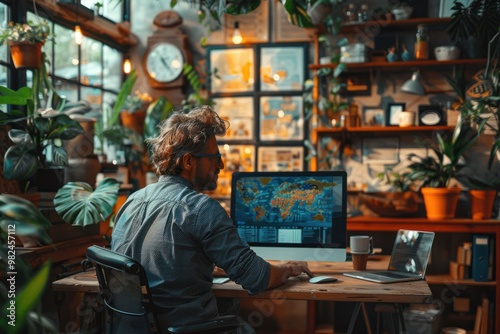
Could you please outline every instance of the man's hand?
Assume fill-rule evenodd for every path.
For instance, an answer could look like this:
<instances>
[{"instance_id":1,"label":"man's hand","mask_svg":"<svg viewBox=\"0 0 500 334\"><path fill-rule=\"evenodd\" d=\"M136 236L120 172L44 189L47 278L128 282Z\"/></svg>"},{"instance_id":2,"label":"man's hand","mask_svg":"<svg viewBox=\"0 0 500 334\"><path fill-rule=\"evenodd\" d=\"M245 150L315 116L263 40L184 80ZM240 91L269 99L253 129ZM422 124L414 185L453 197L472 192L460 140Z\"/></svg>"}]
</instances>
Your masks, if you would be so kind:
<instances>
[{"instance_id":1,"label":"man's hand","mask_svg":"<svg viewBox=\"0 0 500 334\"><path fill-rule=\"evenodd\" d=\"M270 276L269 283L267 288L270 289L277 287L281 285L290 277L294 277L299 275L305 272L309 277L313 277L314 275L308 267L306 262L295 262L291 261L283 264L275 265L271 265Z\"/></svg>"}]
</instances>

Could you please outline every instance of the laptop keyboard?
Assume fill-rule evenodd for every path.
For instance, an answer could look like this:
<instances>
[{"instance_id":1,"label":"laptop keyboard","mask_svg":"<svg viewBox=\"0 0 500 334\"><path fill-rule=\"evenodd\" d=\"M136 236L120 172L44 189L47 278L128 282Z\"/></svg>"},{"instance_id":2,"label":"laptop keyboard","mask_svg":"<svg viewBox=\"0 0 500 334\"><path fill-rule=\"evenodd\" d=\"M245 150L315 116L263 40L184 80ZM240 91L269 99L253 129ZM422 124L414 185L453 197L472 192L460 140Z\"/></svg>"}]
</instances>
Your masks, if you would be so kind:
<instances>
[{"instance_id":1,"label":"laptop keyboard","mask_svg":"<svg viewBox=\"0 0 500 334\"><path fill-rule=\"evenodd\" d=\"M383 272L375 272L374 274L388 277L395 278L405 278L409 277L408 275L400 274L393 272L389 272L385 271Z\"/></svg>"}]
</instances>

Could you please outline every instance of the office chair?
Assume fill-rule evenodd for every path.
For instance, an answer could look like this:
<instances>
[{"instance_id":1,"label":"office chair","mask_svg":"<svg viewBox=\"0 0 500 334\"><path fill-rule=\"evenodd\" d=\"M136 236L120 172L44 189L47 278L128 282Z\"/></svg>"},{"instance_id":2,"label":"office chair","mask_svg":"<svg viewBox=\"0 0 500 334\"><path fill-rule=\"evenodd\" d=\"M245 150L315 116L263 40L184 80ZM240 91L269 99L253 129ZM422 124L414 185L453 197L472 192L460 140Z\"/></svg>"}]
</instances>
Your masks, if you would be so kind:
<instances>
[{"instance_id":1,"label":"office chair","mask_svg":"<svg viewBox=\"0 0 500 334\"><path fill-rule=\"evenodd\" d=\"M118 333L135 332L145 333L147 328L153 333L196 333L200 334L217 333L235 333L239 323L236 316L224 316L209 320L181 326L165 328L160 328L157 313L157 307L154 303L144 269L140 263L129 257L99 246L93 245L87 249L86 255L95 267L100 289L99 293L108 312L108 319L106 332L110 334Z\"/></svg>"}]
</instances>

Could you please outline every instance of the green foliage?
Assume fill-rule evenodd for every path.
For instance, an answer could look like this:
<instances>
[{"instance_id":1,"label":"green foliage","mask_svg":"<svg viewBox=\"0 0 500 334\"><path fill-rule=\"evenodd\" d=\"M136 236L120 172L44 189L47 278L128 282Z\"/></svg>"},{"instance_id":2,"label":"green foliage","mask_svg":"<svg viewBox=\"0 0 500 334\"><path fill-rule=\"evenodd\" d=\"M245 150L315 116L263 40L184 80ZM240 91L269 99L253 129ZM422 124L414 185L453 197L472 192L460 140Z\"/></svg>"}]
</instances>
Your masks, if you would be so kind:
<instances>
[{"instance_id":1,"label":"green foliage","mask_svg":"<svg viewBox=\"0 0 500 334\"><path fill-rule=\"evenodd\" d=\"M158 125L170 115L174 108L172 104L167 99L165 96L162 96L148 106L146 114L144 134L145 139L154 137L158 136L159 132Z\"/></svg>"},{"instance_id":2,"label":"green foliage","mask_svg":"<svg viewBox=\"0 0 500 334\"><path fill-rule=\"evenodd\" d=\"M396 172L392 167L388 167L384 172L377 174L377 178L383 181L388 185L389 185L397 192L401 192L412 191L414 187L414 181L408 178L410 172Z\"/></svg>"},{"instance_id":3,"label":"green foliage","mask_svg":"<svg viewBox=\"0 0 500 334\"><path fill-rule=\"evenodd\" d=\"M119 182L112 178L104 178L98 185L95 190L88 184L84 182L69 182L57 191L54 201L55 209L65 222L69 223L75 226L85 226L98 223L106 220L111 215L114 206L118 198L118 193L120 186Z\"/></svg>"},{"instance_id":4,"label":"green foliage","mask_svg":"<svg viewBox=\"0 0 500 334\"><path fill-rule=\"evenodd\" d=\"M447 138L436 132L435 142L429 143L422 143L426 148L432 151L433 154L426 157L420 157L415 154L409 154L408 159L412 162L408 167L411 171L408 176L408 179L421 182L423 187L432 187L436 188L443 187L448 187L450 180L456 176L459 170L466 164L462 156L464 153L477 139L480 133L469 124L461 121L457 123L451 138Z\"/></svg>"},{"instance_id":5,"label":"green foliage","mask_svg":"<svg viewBox=\"0 0 500 334\"><path fill-rule=\"evenodd\" d=\"M213 106L214 102L209 96L205 86L201 82L199 75L195 68L191 65L187 63L183 65L183 75L187 78L190 85L193 90L182 102L182 107L184 111L188 111L196 107L203 105L208 105Z\"/></svg>"},{"instance_id":6,"label":"green foliage","mask_svg":"<svg viewBox=\"0 0 500 334\"><path fill-rule=\"evenodd\" d=\"M43 21L37 25L32 21L28 21L28 23L15 23L11 21L6 28L1 31L0 36L0 45L9 42L19 42L40 43L44 43L48 40L53 40L54 36L50 33L50 29L49 25L47 21Z\"/></svg>"}]
</instances>

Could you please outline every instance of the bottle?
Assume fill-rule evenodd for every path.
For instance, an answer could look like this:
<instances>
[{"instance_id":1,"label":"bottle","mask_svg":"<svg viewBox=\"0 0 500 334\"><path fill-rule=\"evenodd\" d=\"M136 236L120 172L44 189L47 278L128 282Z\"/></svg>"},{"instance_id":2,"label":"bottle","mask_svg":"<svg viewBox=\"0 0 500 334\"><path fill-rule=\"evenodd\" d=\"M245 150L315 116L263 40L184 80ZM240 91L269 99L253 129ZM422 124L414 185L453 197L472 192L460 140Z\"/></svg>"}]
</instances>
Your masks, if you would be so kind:
<instances>
[{"instance_id":1,"label":"bottle","mask_svg":"<svg viewBox=\"0 0 500 334\"><path fill-rule=\"evenodd\" d=\"M415 49L415 59L418 60L424 60L429 58L429 54L428 49L429 38L427 34L427 28L424 24L419 24L417 27L416 39L415 46L414 51Z\"/></svg>"}]
</instances>

